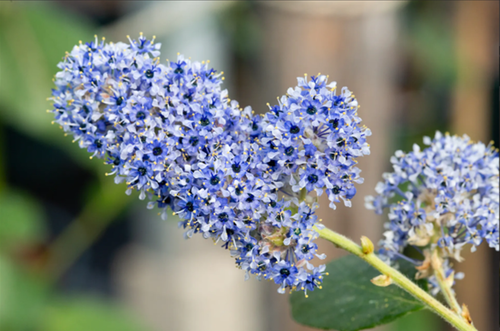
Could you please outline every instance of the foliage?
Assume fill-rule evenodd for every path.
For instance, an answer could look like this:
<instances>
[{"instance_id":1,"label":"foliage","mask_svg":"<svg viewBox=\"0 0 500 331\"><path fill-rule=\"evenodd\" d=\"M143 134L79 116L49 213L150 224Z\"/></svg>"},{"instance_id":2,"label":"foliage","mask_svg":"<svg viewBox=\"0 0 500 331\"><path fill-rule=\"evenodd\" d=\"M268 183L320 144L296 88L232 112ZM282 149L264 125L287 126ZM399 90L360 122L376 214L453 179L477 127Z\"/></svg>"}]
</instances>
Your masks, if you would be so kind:
<instances>
[{"instance_id":1,"label":"foliage","mask_svg":"<svg viewBox=\"0 0 500 331\"><path fill-rule=\"evenodd\" d=\"M322 329L332 329L342 331L355 331L373 327L377 325L388 323L411 312L417 311L423 308L423 304L395 285L387 287L379 287L372 284L370 280L379 275L379 272L356 256L350 255L335 260L327 264L326 271L330 274L324 278L322 290L311 292L307 298L300 292L293 293L291 297L292 315L299 323ZM403 261L400 266L402 272L412 280L415 274L415 270L412 265ZM419 285L426 290L426 281L421 281Z\"/></svg>"}]
</instances>

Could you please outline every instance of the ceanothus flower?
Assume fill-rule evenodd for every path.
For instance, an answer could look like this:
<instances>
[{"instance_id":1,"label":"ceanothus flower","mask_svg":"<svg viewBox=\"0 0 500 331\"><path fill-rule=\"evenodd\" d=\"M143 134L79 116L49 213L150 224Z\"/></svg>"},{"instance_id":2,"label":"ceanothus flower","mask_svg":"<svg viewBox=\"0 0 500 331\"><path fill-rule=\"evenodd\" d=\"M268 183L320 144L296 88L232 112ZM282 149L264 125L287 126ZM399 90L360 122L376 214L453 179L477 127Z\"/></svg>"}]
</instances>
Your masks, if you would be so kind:
<instances>
[{"instance_id":1,"label":"ceanothus flower","mask_svg":"<svg viewBox=\"0 0 500 331\"><path fill-rule=\"evenodd\" d=\"M377 184L376 188L377 196L366 196L366 207L380 214L387 208L389 221L385 226L387 230L380 244L379 254L389 262L393 262L400 258L405 258L416 264L419 278L429 277L430 284L434 286L433 294L439 291L435 277L431 274L429 260L435 250L441 260L445 275L451 283L462 275L454 275L450 258L461 261L461 252L464 247L470 246L473 252L483 241L490 247L499 250L499 162L498 151L491 144L487 146L479 142L474 144L466 134L462 137L446 135L437 132L433 140L428 137L424 137L424 144L429 146L422 151L416 143L408 154L398 150L391 159L394 171L383 175L384 181ZM412 246L422 253L423 261L416 261L401 254L406 246Z\"/></svg>"},{"instance_id":2,"label":"ceanothus flower","mask_svg":"<svg viewBox=\"0 0 500 331\"><path fill-rule=\"evenodd\" d=\"M363 182L359 175L360 171L356 166L356 157L369 154L369 146L366 141L371 132L361 125L357 112L358 104L346 87L338 97L335 92L335 83L327 84L326 75L310 78L299 78L297 87L289 89L287 95L280 98L278 106L269 106L270 111L263 116L253 116L247 108L242 112L243 118L240 128L249 137L240 144L232 145L230 151L233 156L228 164L232 166L244 162L246 171L235 174L230 169L227 173L233 179L223 191L225 196L231 197L230 202L235 208L252 210L254 220L260 220L255 230L249 234L258 244L258 248L244 249L245 254L232 253L237 257L237 264L248 273L274 280L280 286L279 291L283 292L286 288L309 291L321 285L324 266L314 267L309 261L315 257L325 258L324 254L317 254L315 240L319 237L313 226L320 227L315 211L318 206L307 193L320 195L326 191L332 201L332 207L342 199L347 206L356 192L353 184Z\"/></svg>"},{"instance_id":3,"label":"ceanothus flower","mask_svg":"<svg viewBox=\"0 0 500 331\"><path fill-rule=\"evenodd\" d=\"M107 43L95 41L75 46L58 65L61 70L55 77L56 88L52 91L54 121L95 157L103 158L110 167L116 183L126 182L128 195L136 189L140 199L149 199L148 208L160 207L162 219L166 219L168 209L180 218L179 226L185 229L186 239L198 233L227 249L247 276L252 275L277 282L281 294L287 289L307 292L321 286L325 265L315 267L309 262L315 257L324 258L314 242L319 236L314 227L322 228L315 213L318 206L307 193L328 194L332 207L341 200L348 206L356 191L353 183L361 183L356 158L370 153L366 139L371 132L360 124L357 101L347 88L343 88L339 96L335 92L335 83L327 84L326 76L298 78L298 86L291 88L265 116L255 115L250 107L241 108L236 100L229 100L227 91L221 89L222 75L208 66L208 62L192 62L181 55L164 65L159 62L160 44L146 38L141 34L138 40L129 39L129 43Z\"/></svg>"},{"instance_id":4,"label":"ceanothus flower","mask_svg":"<svg viewBox=\"0 0 500 331\"><path fill-rule=\"evenodd\" d=\"M350 199L354 196L353 183L361 183L363 179L358 176L360 171L356 166L356 157L369 154L369 147L365 138L371 134L370 130L360 124L361 120L357 115L358 104L351 92L345 86L339 95L335 94L336 82L327 84L327 76L320 75L311 77L310 82L306 78L298 78L298 86L294 88L288 88L287 95L280 98L278 106L270 107L270 111L264 117L263 129L266 135L260 139L267 147L263 161L269 164L274 161L280 165L279 171L272 171L273 180L286 176L286 184L290 185L294 193L304 189L309 193L314 191L319 195L326 191L331 202L330 206L335 209L335 203L342 199L346 205L350 207Z\"/></svg>"}]
</instances>

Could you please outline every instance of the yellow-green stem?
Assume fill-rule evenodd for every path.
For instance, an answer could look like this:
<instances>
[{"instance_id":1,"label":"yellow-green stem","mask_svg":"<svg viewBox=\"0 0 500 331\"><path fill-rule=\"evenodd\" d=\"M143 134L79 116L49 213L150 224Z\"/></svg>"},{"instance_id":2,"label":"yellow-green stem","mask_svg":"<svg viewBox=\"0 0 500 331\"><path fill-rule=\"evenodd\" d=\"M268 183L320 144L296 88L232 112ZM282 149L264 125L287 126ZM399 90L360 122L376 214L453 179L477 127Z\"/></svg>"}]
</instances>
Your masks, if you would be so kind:
<instances>
[{"instance_id":1,"label":"yellow-green stem","mask_svg":"<svg viewBox=\"0 0 500 331\"><path fill-rule=\"evenodd\" d=\"M478 331L475 327L469 324L458 314L452 311L438 301L402 274L397 270L391 267L378 258L374 253L365 254L360 246L351 240L342 235L335 232L327 228L320 229L316 227L315 230L319 233L320 237L325 239L333 243L337 246L361 258L385 275L390 277L394 283L422 302L430 309L439 315L452 325L458 330L463 331Z\"/></svg>"},{"instance_id":2,"label":"yellow-green stem","mask_svg":"<svg viewBox=\"0 0 500 331\"><path fill-rule=\"evenodd\" d=\"M448 284L442 265L442 260L439 256L437 251L433 251L431 258L431 264L436 278L441 291L445 299L448 304L457 314L461 314L462 311L460 306L456 299L455 295L452 291L450 284Z\"/></svg>"}]
</instances>

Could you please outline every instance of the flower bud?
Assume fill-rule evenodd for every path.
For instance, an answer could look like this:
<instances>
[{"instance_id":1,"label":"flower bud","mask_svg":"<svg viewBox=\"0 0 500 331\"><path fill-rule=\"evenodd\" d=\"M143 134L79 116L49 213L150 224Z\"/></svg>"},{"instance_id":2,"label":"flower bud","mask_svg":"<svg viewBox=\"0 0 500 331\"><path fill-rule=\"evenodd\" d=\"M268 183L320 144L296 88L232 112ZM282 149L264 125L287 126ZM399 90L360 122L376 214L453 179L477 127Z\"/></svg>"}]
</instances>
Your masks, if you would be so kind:
<instances>
[{"instance_id":1,"label":"flower bud","mask_svg":"<svg viewBox=\"0 0 500 331\"><path fill-rule=\"evenodd\" d=\"M362 250L364 254L368 254L373 253L374 249L374 246L372 242L368 237L364 236L361 237L361 242Z\"/></svg>"}]
</instances>

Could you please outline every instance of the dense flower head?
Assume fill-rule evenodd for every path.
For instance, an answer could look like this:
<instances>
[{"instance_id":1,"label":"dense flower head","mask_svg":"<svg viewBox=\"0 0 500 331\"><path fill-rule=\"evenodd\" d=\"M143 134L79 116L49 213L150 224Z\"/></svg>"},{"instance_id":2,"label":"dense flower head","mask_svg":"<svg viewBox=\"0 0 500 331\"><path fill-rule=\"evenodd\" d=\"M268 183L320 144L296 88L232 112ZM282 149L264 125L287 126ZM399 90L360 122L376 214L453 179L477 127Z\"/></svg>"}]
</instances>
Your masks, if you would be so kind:
<instances>
[{"instance_id":1,"label":"dense flower head","mask_svg":"<svg viewBox=\"0 0 500 331\"><path fill-rule=\"evenodd\" d=\"M265 116L255 115L250 107L243 109L221 89L222 77L206 63L192 62L179 54L176 60L161 64L158 58L161 45L141 35L138 40L129 39L130 43L107 44L103 41L77 45L61 62L55 78L56 87L52 93L55 121L94 157L103 158L111 167L110 175L115 175L115 183L126 182L128 194L137 189L140 199L149 198L148 208L159 207L164 220L169 209L181 219L179 225L184 228L186 237L198 233L229 249L237 264L246 274L272 280L279 285L279 293L286 289L310 291L321 285L325 266L314 267L309 261L316 257L323 258L314 242L319 234L312 228L319 223L315 211L318 206L313 197L305 194L314 191L319 195L326 191L332 204L341 200L348 206L356 191L353 184L362 182L355 158L370 153L366 138L371 132L359 124L356 99L345 87L339 96L335 92L335 83L327 84L326 76L299 78L297 87L291 88Z\"/></svg>"},{"instance_id":2,"label":"dense flower head","mask_svg":"<svg viewBox=\"0 0 500 331\"><path fill-rule=\"evenodd\" d=\"M417 277L427 277L432 274L427 271L431 252L437 250L444 263L444 273L453 280L453 270L449 257L461 262L461 250L469 244L473 252L483 241L490 247L499 250L499 165L498 150L491 145L487 146L481 143L474 143L466 135L462 137L446 135L437 132L433 140L428 137L424 137L424 144L429 146L423 150L415 144L412 152L406 153L399 151L390 159L395 172L383 174L384 181L378 183L375 189L378 195L366 197L366 206L380 214L387 208L389 221L386 225L386 231L380 244L379 255L392 262L403 257L402 252L406 246L417 247L423 254L424 262L411 260L420 267ZM431 284L436 285L436 280L433 275L429 280ZM437 294L437 285L433 291Z\"/></svg>"},{"instance_id":3,"label":"dense flower head","mask_svg":"<svg viewBox=\"0 0 500 331\"><path fill-rule=\"evenodd\" d=\"M362 183L363 179L359 175L360 169L356 167L357 157L369 154L369 145L366 141L366 137L371 135L371 131L360 124L361 120L357 114L358 104L354 96L346 87L342 88L341 93L336 95L336 82L327 83L327 76L320 75L307 78L298 77L298 86L288 89L287 94L279 99L279 104L271 108L263 119L263 134L259 139L265 147L258 154L264 163L270 165L262 175L263 179L270 177L275 181L284 182L283 190L292 193L305 189L309 193L314 191L319 197L325 191L331 202L329 207L336 209L335 203L342 200L346 206L352 206L350 201L357 191L353 183Z\"/></svg>"},{"instance_id":4,"label":"dense flower head","mask_svg":"<svg viewBox=\"0 0 500 331\"><path fill-rule=\"evenodd\" d=\"M324 272L324 265L315 268L309 261L315 257L323 259L326 255L317 253L317 246L313 241L319 236L313 227L320 226L315 211L318 207L313 193L318 196L326 191L330 198L332 209L342 199L347 206L356 192L353 183L361 183L360 171L356 166L358 156L369 154L369 147L365 138L371 134L368 129L360 125L361 120L357 115L358 104L351 92L345 87L339 96L335 92L335 83L327 84L327 76L298 78L298 86L288 89L288 94L278 99L278 105L269 106L269 112L262 116L252 115L248 107L243 111L239 130L247 133L241 143L232 145L226 157L227 173L231 179L222 190L224 196L230 197L229 204L235 212L239 210L254 218L248 226L250 232L243 238L236 238L242 243L233 245L233 255L237 257L236 263L249 274L273 280L280 286L279 291L283 292L287 288L308 291L320 286Z\"/></svg>"},{"instance_id":5,"label":"dense flower head","mask_svg":"<svg viewBox=\"0 0 500 331\"><path fill-rule=\"evenodd\" d=\"M112 166L111 174L115 174L117 182L126 181L130 191L135 189L141 192L141 198L145 198L147 191L164 201L173 201L168 189L162 188L178 182L183 183L194 179L193 165L199 157L210 163L213 152L224 142L232 140L234 133L229 129L239 121L240 110L236 102L230 102L225 91L221 90L221 74L208 67L207 63L191 62L179 54L177 61L160 64L158 58L160 45L146 39L141 35L139 40L131 40L129 44L122 43L108 44L96 41L75 46L59 65L61 71L56 74L53 94L55 121L67 132L72 133L75 140L95 157L106 158L106 162Z\"/></svg>"}]
</instances>

